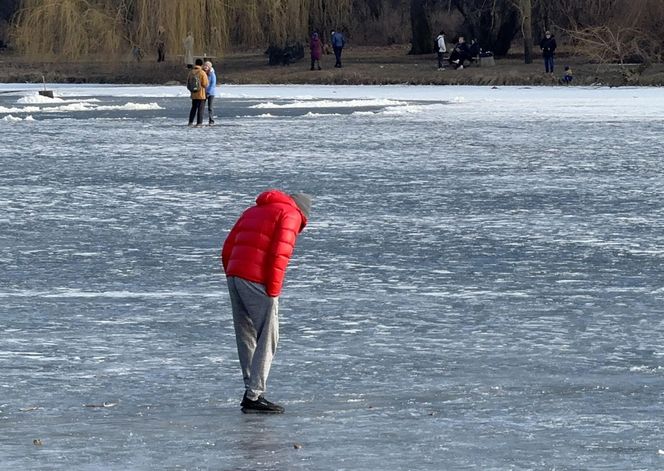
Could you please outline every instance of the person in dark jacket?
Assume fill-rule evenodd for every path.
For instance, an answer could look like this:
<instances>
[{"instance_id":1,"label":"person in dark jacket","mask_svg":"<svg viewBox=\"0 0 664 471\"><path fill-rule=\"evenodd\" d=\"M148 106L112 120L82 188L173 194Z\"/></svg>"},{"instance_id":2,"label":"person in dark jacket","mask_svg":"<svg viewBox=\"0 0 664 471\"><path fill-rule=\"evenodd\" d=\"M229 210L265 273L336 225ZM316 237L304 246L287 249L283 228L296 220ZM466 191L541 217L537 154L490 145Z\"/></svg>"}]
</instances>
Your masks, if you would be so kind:
<instances>
[{"instance_id":1,"label":"person in dark jacket","mask_svg":"<svg viewBox=\"0 0 664 471\"><path fill-rule=\"evenodd\" d=\"M469 54L471 63L476 60L479 61L481 50L479 43L476 39L472 39L469 48Z\"/></svg>"},{"instance_id":2,"label":"person in dark jacket","mask_svg":"<svg viewBox=\"0 0 664 471\"><path fill-rule=\"evenodd\" d=\"M550 31L545 31L545 37L541 40L540 45L544 61L545 67L545 72L553 74L554 70L554 54L557 46L555 39L552 35Z\"/></svg>"},{"instance_id":3,"label":"person in dark jacket","mask_svg":"<svg viewBox=\"0 0 664 471\"><path fill-rule=\"evenodd\" d=\"M342 68L341 60L342 50L346 43L344 35L338 31L332 31L331 38L331 42L334 52L336 60L335 68Z\"/></svg>"},{"instance_id":4,"label":"person in dark jacket","mask_svg":"<svg viewBox=\"0 0 664 471\"><path fill-rule=\"evenodd\" d=\"M158 57L157 62L165 62L165 53L166 47L164 29L161 27L159 27L158 32L156 43Z\"/></svg>"},{"instance_id":5,"label":"person in dark jacket","mask_svg":"<svg viewBox=\"0 0 664 471\"><path fill-rule=\"evenodd\" d=\"M314 66L317 62L317 70L321 70L320 61L322 54L322 46L320 38L318 33L314 32L311 37L310 42L311 64L311 71L315 70Z\"/></svg>"},{"instance_id":6,"label":"person in dark jacket","mask_svg":"<svg viewBox=\"0 0 664 471\"><path fill-rule=\"evenodd\" d=\"M456 69L463 69L463 65L465 60L470 60L470 51L468 46L465 42L465 38L462 36L460 36L457 43L451 53L449 59L450 64Z\"/></svg>"},{"instance_id":7,"label":"person in dark jacket","mask_svg":"<svg viewBox=\"0 0 664 471\"><path fill-rule=\"evenodd\" d=\"M287 266L293 252L297 238L307 224L311 207L311 197L303 193L289 194L273 189L261 193L256 200L256 205L244 211L231 230L222 247L221 259L226 276L231 301L238 353L244 379L245 391L240 410L245 413L284 413L284 408L265 399L266 384L279 336L278 305Z\"/></svg>"}]
</instances>

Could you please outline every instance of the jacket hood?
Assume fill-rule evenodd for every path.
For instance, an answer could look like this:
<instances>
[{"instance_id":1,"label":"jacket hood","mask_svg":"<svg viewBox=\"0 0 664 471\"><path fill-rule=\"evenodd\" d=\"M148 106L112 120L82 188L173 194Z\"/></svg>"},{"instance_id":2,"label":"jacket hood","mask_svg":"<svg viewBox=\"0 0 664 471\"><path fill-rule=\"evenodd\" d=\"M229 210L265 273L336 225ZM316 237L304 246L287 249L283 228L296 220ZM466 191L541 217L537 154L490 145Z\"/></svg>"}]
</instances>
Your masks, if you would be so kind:
<instances>
[{"instance_id":1,"label":"jacket hood","mask_svg":"<svg viewBox=\"0 0 664 471\"><path fill-rule=\"evenodd\" d=\"M308 215L305 214L303 210L299 208L295 200L287 194L279 190L271 189L260 194L256 199L256 204L260 206L278 203L281 204L285 204L293 207L298 210L302 217L302 225L300 230L303 230L308 221Z\"/></svg>"}]
</instances>

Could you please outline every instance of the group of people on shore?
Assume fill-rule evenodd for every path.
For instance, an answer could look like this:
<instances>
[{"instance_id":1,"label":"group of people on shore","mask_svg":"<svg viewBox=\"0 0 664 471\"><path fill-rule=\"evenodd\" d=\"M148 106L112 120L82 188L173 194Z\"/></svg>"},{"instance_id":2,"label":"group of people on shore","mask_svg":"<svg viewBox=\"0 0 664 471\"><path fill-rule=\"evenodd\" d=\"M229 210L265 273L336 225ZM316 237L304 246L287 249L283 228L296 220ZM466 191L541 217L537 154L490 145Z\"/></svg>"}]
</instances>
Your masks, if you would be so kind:
<instances>
[{"instance_id":1,"label":"group of people on shore","mask_svg":"<svg viewBox=\"0 0 664 471\"><path fill-rule=\"evenodd\" d=\"M310 51L311 65L310 70L322 70L320 62L324 49L322 41L318 32L314 31L311 36L309 44ZM342 68L341 58L343 49L345 47L346 41L345 36L340 31L332 30L331 33L330 41L335 57L335 68Z\"/></svg>"},{"instance_id":2,"label":"group of people on shore","mask_svg":"<svg viewBox=\"0 0 664 471\"><path fill-rule=\"evenodd\" d=\"M465 61L472 62L482 54L479 44L474 38L468 46L463 36L459 36L458 40L448 58L448 62L455 70L459 69L463 69ZM556 41L551 32L547 30L544 37L540 42L540 46L545 66L545 73L553 75L554 71L554 61L555 51L557 47ZM438 70L445 70L444 60L447 50L445 37L445 33L441 30L435 41L435 51L437 52L438 66ZM564 73L560 81L564 84L569 85L573 79L572 69L567 65L564 69Z\"/></svg>"},{"instance_id":3,"label":"group of people on shore","mask_svg":"<svg viewBox=\"0 0 664 471\"><path fill-rule=\"evenodd\" d=\"M448 61L450 65L456 70L464 68L464 63L467 61L471 63L480 55L481 51L479 44L475 39L472 40L470 45L466 44L464 36L459 36L458 40L449 56ZM447 50L444 31L441 30L435 41L435 49L437 53L438 65L438 70L445 70L444 61L444 56Z\"/></svg>"},{"instance_id":4,"label":"group of people on shore","mask_svg":"<svg viewBox=\"0 0 664 471\"><path fill-rule=\"evenodd\" d=\"M187 87L191 95L192 104L189 116L188 126L200 127L203 126L203 121L206 102L207 103L208 115L208 125L214 125L214 112L213 103L216 92L216 73L211 62L197 58L189 73L187 80ZM194 119L196 119L196 123L194 126Z\"/></svg>"}]
</instances>

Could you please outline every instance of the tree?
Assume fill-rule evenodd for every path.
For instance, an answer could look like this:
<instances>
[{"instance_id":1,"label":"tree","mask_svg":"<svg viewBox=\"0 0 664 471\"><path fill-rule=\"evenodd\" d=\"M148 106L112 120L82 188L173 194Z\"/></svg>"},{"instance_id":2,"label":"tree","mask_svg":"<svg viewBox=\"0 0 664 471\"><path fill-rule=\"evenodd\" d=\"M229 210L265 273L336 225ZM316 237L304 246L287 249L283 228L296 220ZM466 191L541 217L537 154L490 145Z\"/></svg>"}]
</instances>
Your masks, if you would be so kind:
<instances>
[{"instance_id":1,"label":"tree","mask_svg":"<svg viewBox=\"0 0 664 471\"><path fill-rule=\"evenodd\" d=\"M664 3L660 0L641 0L637 2L629 0L586 0L583 10L572 0L556 0L559 4L561 15L560 19L565 31L571 39L577 54L592 58L600 64L611 63L639 62L645 64L662 60L664 55L664 44L661 39L664 34Z\"/></svg>"},{"instance_id":2,"label":"tree","mask_svg":"<svg viewBox=\"0 0 664 471\"><path fill-rule=\"evenodd\" d=\"M519 13L521 21L521 30L524 43L524 60L526 64L531 64L533 61L533 45L532 22L532 0L517 0L513 3Z\"/></svg>"},{"instance_id":3,"label":"tree","mask_svg":"<svg viewBox=\"0 0 664 471\"><path fill-rule=\"evenodd\" d=\"M471 37L477 39L484 49L492 50L498 56L507 55L513 40L520 28L519 16L511 0L494 0L490 2L483 0L450 0L453 6L462 14Z\"/></svg>"},{"instance_id":4,"label":"tree","mask_svg":"<svg viewBox=\"0 0 664 471\"><path fill-rule=\"evenodd\" d=\"M428 9L428 0L410 0L410 13L412 32L412 37L410 54L423 54L433 52L433 36L427 13Z\"/></svg>"}]
</instances>

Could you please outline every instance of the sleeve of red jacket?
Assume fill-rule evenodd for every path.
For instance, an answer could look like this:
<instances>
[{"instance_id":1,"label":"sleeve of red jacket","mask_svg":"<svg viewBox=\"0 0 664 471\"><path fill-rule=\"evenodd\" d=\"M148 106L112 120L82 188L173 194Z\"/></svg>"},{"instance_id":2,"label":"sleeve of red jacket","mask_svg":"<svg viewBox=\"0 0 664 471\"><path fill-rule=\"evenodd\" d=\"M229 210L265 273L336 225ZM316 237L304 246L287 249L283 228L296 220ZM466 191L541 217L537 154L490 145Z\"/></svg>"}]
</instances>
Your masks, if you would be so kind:
<instances>
[{"instance_id":1,"label":"sleeve of red jacket","mask_svg":"<svg viewBox=\"0 0 664 471\"><path fill-rule=\"evenodd\" d=\"M266 291L269 297L276 297L280 295L285 275L286 269L294 249L297 237L301 227L302 222L301 217L298 212L292 211L287 213L282 217L277 225L272 242L270 252L271 259L270 262L271 269L268 273L268 278L266 281Z\"/></svg>"},{"instance_id":2,"label":"sleeve of red jacket","mask_svg":"<svg viewBox=\"0 0 664 471\"><path fill-rule=\"evenodd\" d=\"M222 265L225 272L227 267L227 266L234 243L235 236L237 231L236 226L231 229L231 231L224 242L222 249L221 258Z\"/></svg>"}]
</instances>

